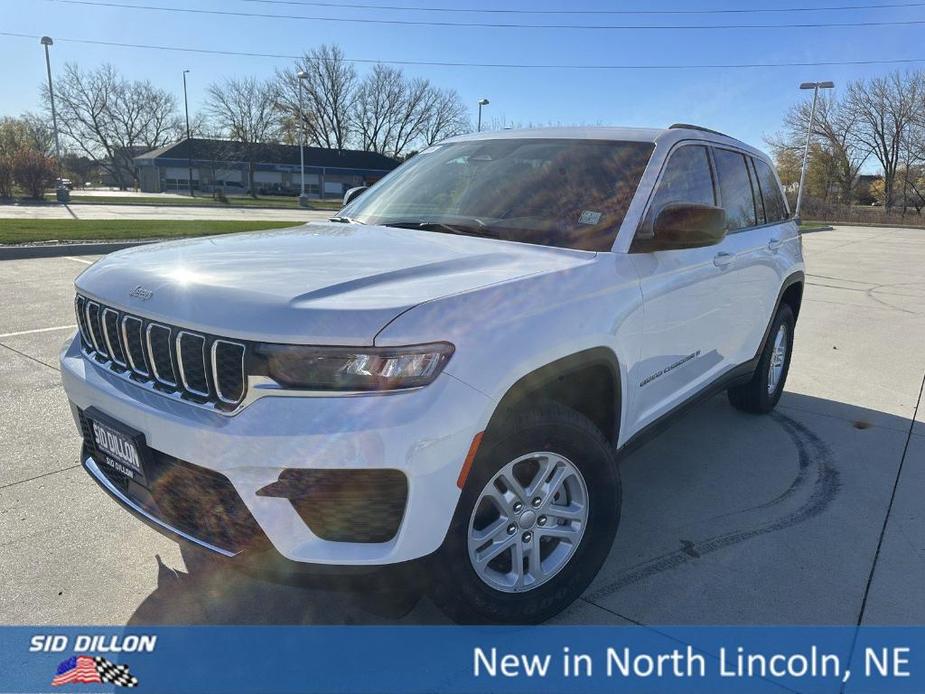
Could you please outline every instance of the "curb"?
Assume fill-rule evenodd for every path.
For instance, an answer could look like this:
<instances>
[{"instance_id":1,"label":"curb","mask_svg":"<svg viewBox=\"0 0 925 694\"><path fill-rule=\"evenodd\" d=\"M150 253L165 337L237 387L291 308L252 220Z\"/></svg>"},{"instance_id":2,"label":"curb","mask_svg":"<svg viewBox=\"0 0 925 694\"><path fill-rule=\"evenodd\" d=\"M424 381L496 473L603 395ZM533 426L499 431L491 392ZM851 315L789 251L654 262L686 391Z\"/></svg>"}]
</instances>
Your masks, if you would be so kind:
<instances>
[{"instance_id":1,"label":"curb","mask_svg":"<svg viewBox=\"0 0 925 694\"><path fill-rule=\"evenodd\" d=\"M833 221L824 223L839 226L864 227L875 228L900 229L921 230L925 230L925 224L921 223L917 224L874 223L862 222L851 222Z\"/></svg>"},{"instance_id":2,"label":"curb","mask_svg":"<svg viewBox=\"0 0 925 694\"><path fill-rule=\"evenodd\" d=\"M826 231L830 231L834 230L834 227L830 225L825 226L811 227L812 228L801 229L799 233L802 234L812 233Z\"/></svg>"},{"instance_id":3,"label":"curb","mask_svg":"<svg viewBox=\"0 0 925 694\"><path fill-rule=\"evenodd\" d=\"M105 255L123 249L146 244L157 243L160 239L136 241L58 244L36 245L14 245L0 246L0 261L69 256L94 255Z\"/></svg>"},{"instance_id":4,"label":"curb","mask_svg":"<svg viewBox=\"0 0 925 694\"><path fill-rule=\"evenodd\" d=\"M172 204L168 202L158 203L144 202L128 202L122 203L100 202L80 200L67 203L68 206L127 206L150 207L168 207L202 209L236 209L262 211L276 211L280 210L287 211L326 212L336 213L338 210L279 205L275 206L258 206L226 204L205 204L188 203Z\"/></svg>"}]
</instances>

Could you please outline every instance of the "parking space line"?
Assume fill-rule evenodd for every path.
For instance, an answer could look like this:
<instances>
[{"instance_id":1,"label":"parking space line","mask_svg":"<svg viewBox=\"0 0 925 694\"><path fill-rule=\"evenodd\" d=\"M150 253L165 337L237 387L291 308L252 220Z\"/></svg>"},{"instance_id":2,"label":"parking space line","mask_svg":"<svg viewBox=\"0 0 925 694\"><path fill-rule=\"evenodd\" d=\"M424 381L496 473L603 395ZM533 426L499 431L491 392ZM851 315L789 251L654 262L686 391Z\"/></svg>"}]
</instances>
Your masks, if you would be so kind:
<instances>
[{"instance_id":1,"label":"parking space line","mask_svg":"<svg viewBox=\"0 0 925 694\"><path fill-rule=\"evenodd\" d=\"M93 264L94 261L89 261L81 258L69 256L63 256L65 259L84 264L89 265Z\"/></svg>"},{"instance_id":2,"label":"parking space line","mask_svg":"<svg viewBox=\"0 0 925 694\"><path fill-rule=\"evenodd\" d=\"M56 371L60 371L57 367L53 365L43 361L21 351L0 342L0 348L8 350L25 358Z\"/></svg>"},{"instance_id":3,"label":"parking space line","mask_svg":"<svg viewBox=\"0 0 925 694\"><path fill-rule=\"evenodd\" d=\"M911 416L911 420L902 454L893 484L890 498L883 521L874 557L867 580L857 620L857 627L862 625L870 591L879 561L881 549L890 518L897 491L913 434L918 418L919 406L925 393L925 375L923 375L915 408ZM857 640L857 631L855 636L851 651L853 654Z\"/></svg>"},{"instance_id":4,"label":"parking space line","mask_svg":"<svg viewBox=\"0 0 925 694\"><path fill-rule=\"evenodd\" d=\"M76 325L71 325L67 325L44 328L22 331L0 334L0 339L18 336L63 330L75 329Z\"/></svg>"},{"instance_id":5,"label":"parking space line","mask_svg":"<svg viewBox=\"0 0 925 694\"><path fill-rule=\"evenodd\" d=\"M43 473L30 478L9 483L0 486L0 490L29 482L49 476L54 475L81 467L81 463L79 463L63 468Z\"/></svg>"}]
</instances>

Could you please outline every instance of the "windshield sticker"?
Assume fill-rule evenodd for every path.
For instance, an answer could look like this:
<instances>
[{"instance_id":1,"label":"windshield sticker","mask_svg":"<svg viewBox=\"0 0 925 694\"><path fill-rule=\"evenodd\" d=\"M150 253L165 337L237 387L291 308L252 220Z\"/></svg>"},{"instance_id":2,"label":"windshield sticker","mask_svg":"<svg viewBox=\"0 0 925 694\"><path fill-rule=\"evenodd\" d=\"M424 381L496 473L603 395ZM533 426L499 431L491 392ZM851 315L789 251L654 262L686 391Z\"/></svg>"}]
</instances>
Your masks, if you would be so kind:
<instances>
[{"instance_id":1,"label":"windshield sticker","mask_svg":"<svg viewBox=\"0 0 925 694\"><path fill-rule=\"evenodd\" d=\"M598 212L586 210L582 212L578 221L579 224L592 225L598 224L601 218L602 213Z\"/></svg>"}]
</instances>

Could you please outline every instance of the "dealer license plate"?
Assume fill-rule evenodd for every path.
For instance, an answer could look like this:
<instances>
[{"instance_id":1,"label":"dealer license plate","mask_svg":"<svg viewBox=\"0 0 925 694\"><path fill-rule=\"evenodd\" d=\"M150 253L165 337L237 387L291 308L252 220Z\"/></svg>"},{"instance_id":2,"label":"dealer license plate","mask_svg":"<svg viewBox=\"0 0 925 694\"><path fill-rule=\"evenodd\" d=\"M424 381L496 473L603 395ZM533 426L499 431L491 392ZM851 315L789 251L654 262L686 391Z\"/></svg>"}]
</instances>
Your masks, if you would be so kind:
<instances>
[{"instance_id":1,"label":"dealer license plate","mask_svg":"<svg viewBox=\"0 0 925 694\"><path fill-rule=\"evenodd\" d=\"M144 446L143 435L119 424L115 424L110 421L101 421L98 414L88 413L91 425L92 433L97 450L101 453L102 462L129 478L141 484L146 486L146 481L142 459L144 452Z\"/></svg>"}]
</instances>

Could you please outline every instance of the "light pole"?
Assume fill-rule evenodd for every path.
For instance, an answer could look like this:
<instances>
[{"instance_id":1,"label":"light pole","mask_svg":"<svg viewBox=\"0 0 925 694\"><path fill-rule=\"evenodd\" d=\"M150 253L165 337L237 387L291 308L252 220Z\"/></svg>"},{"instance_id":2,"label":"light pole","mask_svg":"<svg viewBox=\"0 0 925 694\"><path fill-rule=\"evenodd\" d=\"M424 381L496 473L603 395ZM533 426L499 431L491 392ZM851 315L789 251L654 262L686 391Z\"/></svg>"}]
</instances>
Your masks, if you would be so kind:
<instances>
[{"instance_id":1,"label":"light pole","mask_svg":"<svg viewBox=\"0 0 925 694\"><path fill-rule=\"evenodd\" d=\"M50 63L49 46L53 45L53 41L51 37L47 36L42 36L40 43L44 46L47 74L49 94L50 105L52 117L55 143L55 152L59 170L61 165L59 140L52 78Z\"/></svg>"},{"instance_id":2,"label":"light pole","mask_svg":"<svg viewBox=\"0 0 925 694\"><path fill-rule=\"evenodd\" d=\"M194 196L193 186L192 163L192 142L191 138L188 106L187 85L186 75L191 71L188 69L184 69L182 74L183 78L184 102L186 125L187 148L188 156L188 188L190 197Z\"/></svg>"},{"instance_id":3,"label":"light pole","mask_svg":"<svg viewBox=\"0 0 925 694\"><path fill-rule=\"evenodd\" d=\"M478 117L477 132L480 132L481 128L482 111L482 107L486 106L491 102L486 98L482 98L478 100Z\"/></svg>"},{"instance_id":4,"label":"light pole","mask_svg":"<svg viewBox=\"0 0 925 694\"><path fill-rule=\"evenodd\" d=\"M804 183L807 166L809 148L811 140L814 124L814 118L817 102L819 89L829 89L834 88L834 83L830 81L823 82L805 82L800 85L800 90L807 90L811 89L814 91L810 117L806 138L802 162L798 193L794 215L794 218L799 219L804 187Z\"/></svg>"},{"instance_id":5,"label":"light pole","mask_svg":"<svg viewBox=\"0 0 925 694\"><path fill-rule=\"evenodd\" d=\"M298 125L300 154L300 171L301 173L299 202L303 207L307 201L305 189L304 141L304 126L303 103L303 80L308 76L306 71L300 70L297 74L299 87L298 92L298 113L299 121Z\"/></svg>"}]
</instances>

